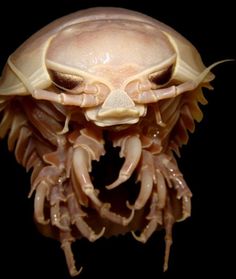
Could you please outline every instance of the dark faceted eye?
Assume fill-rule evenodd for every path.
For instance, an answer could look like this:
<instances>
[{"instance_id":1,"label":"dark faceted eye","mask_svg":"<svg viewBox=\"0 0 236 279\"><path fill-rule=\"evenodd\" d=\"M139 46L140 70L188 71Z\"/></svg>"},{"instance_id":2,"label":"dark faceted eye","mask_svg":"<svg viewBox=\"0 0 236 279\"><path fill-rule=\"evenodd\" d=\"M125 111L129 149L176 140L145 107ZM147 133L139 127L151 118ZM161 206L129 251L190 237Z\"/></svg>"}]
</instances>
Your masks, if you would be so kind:
<instances>
[{"instance_id":1,"label":"dark faceted eye","mask_svg":"<svg viewBox=\"0 0 236 279\"><path fill-rule=\"evenodd\" d=\"M71 90L78 86L82 84L83 80L81 77L69 74L62 73L54 71L50 71L50 76L53 82L60 87L64 88L65 89Z\"/></svg>"},{"instance_id":2,"label":"dark faceted eye","mask_svg":"<svg viewBox=\"0 0 236 279\"><path fill-rule=\"evenodd\" d=\"M172 66L167 69L161 72L155 72L149 75L149 80L157 85L163 85L167 83L170 79L172 75Z\"/></svg>"}]
</instances>

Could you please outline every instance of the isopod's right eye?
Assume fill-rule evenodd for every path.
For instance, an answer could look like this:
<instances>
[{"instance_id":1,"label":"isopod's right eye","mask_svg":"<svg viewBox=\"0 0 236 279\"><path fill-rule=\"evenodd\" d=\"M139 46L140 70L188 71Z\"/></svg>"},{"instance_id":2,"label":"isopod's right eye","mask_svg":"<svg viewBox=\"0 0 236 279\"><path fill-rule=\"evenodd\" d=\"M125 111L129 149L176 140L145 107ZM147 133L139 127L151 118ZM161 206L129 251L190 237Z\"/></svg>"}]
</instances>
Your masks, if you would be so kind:
<instances>
[{"instance_id":1,"label":"isopod's right eye","mask_svg":"<svg viewBox=\"0 0 236 279\"><path fill-rule=\"evenodd\" d=\"M74 75L63 73L51 70L49 72L51 79L54 84L60 88L67 90L72 90L82 85L84 81L82 77Z\"/></svg>"},{"instance_id":2,"label":"isopod's right eye","mask_svg":"<svg viewBox=\"0 0 236 279\"><path fill-rule=\"evenodd\" d=\"M160 86L164 85L170 81L172 75L173 67L174 66L171 66L166 69L165 70L151 73L148 78L154 84L158 86Z\"/></svg>"}]
</instances>

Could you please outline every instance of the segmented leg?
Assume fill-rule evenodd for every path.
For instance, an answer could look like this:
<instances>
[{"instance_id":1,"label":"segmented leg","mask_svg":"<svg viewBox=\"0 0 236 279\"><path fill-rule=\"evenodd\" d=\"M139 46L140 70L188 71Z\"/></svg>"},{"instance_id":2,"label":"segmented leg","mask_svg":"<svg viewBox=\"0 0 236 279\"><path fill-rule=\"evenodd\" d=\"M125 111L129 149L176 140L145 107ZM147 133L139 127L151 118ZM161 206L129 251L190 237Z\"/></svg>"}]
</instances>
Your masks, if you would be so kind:
<instances>
[{"instance_id":1,"label":"segmented leg","mask_svg":"<svg viewBox=\"0 0 236 279\"><path fill-rule=\"evenodd\" d=\"M52 166L48 166L43 168L42 168L39 174L35 180L33 185L32 186L33 189L36 189L36 193L35 195L34 202L35 218L38 223L43 224L48 224L50 220L45 220L44 211L45 200L49 201L50 197L51 190L53 186L58 184L58 180L62 172L58 170L58 168Z\"/></svg>"},{"instance_id":2,"label":"segmented leg","mask_svg":"<svg viewBox=\"0 0 236 279\"><path fill-rule=\"evenodd\" d=\"M111 211L110 210L110 204L105 203L105 204L101 202L97 196L97 192L94 188L90 178L89 172L91 161L91 157L88 152L81 147L77 147L74 151L73 158L73 168L72 168L74 172L78 182L78 187L81 187L82 191L87 195L93 204L93 206L97 209L101 216L111 221L125 226L126 225L133 219L134 214L134 210L132 210L130 216L128 217L124 217Z\"/></svg>"},{"instance_id":3,"label":"segmented leg","mask_svg":"<svg viewBox=\"0 0 236 279\"><path fill-rule=\"evenodd\" d=\"M161 173L159 169L157 169L155 170L156 176L156 184L158 199L157 204L158 208L162 209L164 208L166 204L166 200L167 192L165 180L162 173Z\"/></svg>"},{"instance_id":4,"label":"segmented leg","mask_svg":"<svg viewBox=\"0 0 236 279\"><path fill-rule=\"evenodd\" d=\"M73 253L71 248L71 244L76 240L72 236L70 231L61 231L60 229L59 235L61 244L61 248L63 249L65 256L69 272L71 276L76 276L80 274L82 270L82 266L79 271L77 269L75 265L75 262ZM64 227L69 227L70 225L70 221L68 211L66 207L61 207L63 219L62 217L61 221L62 225Z\"/></svg>"},{"instance_id":5,"label":"segmented leg","mask_svg":"<svg viewBox=\"0 0 236 279\"><path fill-rule=\"evenodd\" d=\"M174 159L174 158L165 154L161 154L161 155L156 157L156 161L159 166L162 164L166 170L162 170L164 171L164 175L166 179L168 182L170 188L173 188L172 187L176 190L177 194L176 195L177 199L182 201L182 218L179 220L183 220L189 216L190 216L191 212L191 200L192 194L187 185L184 179L182 174L179 170L177 164Z\"/></svg>"},{"instance_id":6,"label":"segmented leg","mask_svg":"<svg viewBox=\"0 0 236 279\"><path fill-rule=\"evenodd\" d=\"M162 218L162 209L161 211L158 207L158 197L157 193L154 192L152 195L150 206L150 211L147 217L145 218L149 220L149 222L148 223L141 233L140 236L137 236L133 231L131 232L134 238L139 241L143 243L146 243L147 241L157 228L159 224L160 225L161 225L163 221Z\"/></svg>"},{"instance_id":7,"label":"segmented leg","mask_svg":"<svg viewBox=\"0 0 236 279\"><path fill-rule=\"evenodd\" d=\"M139 176L138 178L141 182L141 186L139 195L135 202L134 207L137 211L138 210L144 207L147 201L150 197L153 187L153 182L155 174L154 166L153 161L153 157L151 153L147 151L143 150L142 153L142 157L140 163L140 167Z\"/></svg>"},{"instance_id":8,"label":"segmented leg","mask_svg":"<svg viewBox=\"0 0 236 279\"><path fill-rule=\"evenodd\" d=\"M100 233L96 234L88 224L84 221L84 217L86 217L86 213L83 211L82 210L71 188L69 188L68 191L67 196L67 200L68 208L71 218L71 223L75 225L82 236L86 237L89 241L93 242L100 238L104 233L105 232L105 228L103 227Z\"/></svg>"},{"instance_id":9,"label":"segmented leg","mask_svg":"<svg viewBox=\"0 0 236 279\"><path fill-rule=\"evenodd\" d=\"M56 227L63 231L69 231L71 227L67 226L67 227L62 224L62 215L63 213L61 211L61 203L66 201L66 199L64 195L60 186L61 185L56 185L52 187L50 195L50 208L51 224Z\"/></svg>"},{"instance_id":10,"label":"segmented leg","mask_svg":"<svg viewBox=\"0 0 236 279\"><path fill-rule=\"evenodd\" d=\"M121 169L117 180L111 184L105 187L108 189L113 189L129 179L132 174L136 168L140 160L141 155L142 151L142 147L141 142L138 136L134 135L135 136L129 136L125 138L120 142L121 150L120 155L121 157L125 157L125 161Z\"/></svg>"},{"instance_id":11,"label":"segmented leg","mask_svg":"<svg viewBox=\"0 0 236 279\"><path fill-rule=\"evenodd\" d=\"M45 198L46 199L48 199L49 189L50 185L44 181L42 181L37 187L37 188L34 200L34 215L37 222L41 224L45 225L49 223L49 220L45 220L44 211Z\"/></svg>"},{"instance_id":12,"label":"segmented leg","mask_svg":"<svg viewBox=\"0 0 236 279\"><path fill-rule=\"evenodd\" d=\"M163 210L166 205L166 200L167 194L166 183L164 178L162 174L159 169L156 168L153 172L153 162L151 168L152 172L151 171L152 177L155 172L155 180L152 189L150 206L150 210L149 213L146 218L149 222L141 233L138 237L133 231L132 233L135 239L143 243L145 243L157 228L158 226L163 224ZM150 155L148 155L148 161L151 162L150 157Z\"/></svg>"},{"instance_id":13,"label":"segmented leg","mask_svg":"<svg viewBox=\"0 0 236 279\"><path fill-rule=\"evenodd\" d=\"M167 201L167 205L164 210L164 225L166 233L165 236L165 255L163 269L165 272L168 268L168 264L170 252L170 249L173 241L172 240L172 229L175 222L175 220L172 209L170 200L168 197Z\"/></svg>"},{"instance_id":14,"label":"segmented leg","mask_svg":"<svg viewBox=\"0 0 236 279\"><path fill-rule=\"evenodd\" d=\"M77 95L61 93L56 93L54 92L41 89L36 89L32 92L32 96L36 99L41 100L46 100L64 105L70 105L82 107L92 107L97 106L102 103L105 99L107 95L108 94L101 94L103 93L97 94L88 94L82 93Z\"/></svg>"},{"instance_id":15,"label":"segmented leg","mask_svg":"<svg viewBox=\"0 0 236 279\"><path fill-rule=\"evenodd\" d=\"M181 200L182 206L182 210L181 217L179 221L183 220L189 216L190 216L191 212L191 197L192 195L184 179L182 174L179 170L177 164L175 160L171 155L163 154L159 154L159 155L155 157L154 162L155 160L156 173L159 170L160 173L164 178L169 188L172 189L172 188L176 190L176 196L177 200ZM165 195L165 187L162 187L164 190L159 192ZM159 179L163 180L160 175L159 174ZM161 185L165 185L163 182L162 184L158 184Z\"/></svg>"},{"instance_id":16,"label":"segmented leg","mask_svg":"<svg viewBox=\"0 0 236 279\"><path fill-rule=\"evenodd\" d=\"M211 65L207 68L194 79L186 81L181 84L155 90L149 90L145 91L133 90L135 91L129 93L129 95L132 99L134 101L137 103L145 104L157 102L164 99L170 98L174 98L179 95L185 92L194 90L203 82L205 78L209 73L212 68L221 63L226 61L220 61Z\"/></svg>"}]
</instances>

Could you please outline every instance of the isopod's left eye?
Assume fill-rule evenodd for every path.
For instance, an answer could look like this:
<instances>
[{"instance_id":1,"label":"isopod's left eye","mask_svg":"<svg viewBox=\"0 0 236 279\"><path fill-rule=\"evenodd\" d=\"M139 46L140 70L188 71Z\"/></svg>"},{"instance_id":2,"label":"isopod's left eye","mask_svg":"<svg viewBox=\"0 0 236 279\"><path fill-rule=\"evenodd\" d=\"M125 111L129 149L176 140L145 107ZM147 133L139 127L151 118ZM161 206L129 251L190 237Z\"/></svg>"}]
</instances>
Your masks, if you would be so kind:
<instances>
[{"instance_id":1,"label":"isopod's left eye","mask_svg":"<svg viewBox=\"0 0 236 279\"><path fill-rule=\"evenodd\" d=\"M51 79L55 85L59 87L60 88L71 90L81 85L82 85L83 81L84 81L82 77L74 75L58 72L51 70L49 72Z\"/></svg>"},{"instance_id":2,"label":"isopod's left eye","mask_svg":"<svg viewBox=\"0 0 236 279\"><path fill-rule=\"evenodd\" d=\"M171 66L166 69L161 71L151 73L148 77L151 82L158 86L163 85L169 82L171 78L172 74L173 67Z\"/></svg>"}]
</instances>

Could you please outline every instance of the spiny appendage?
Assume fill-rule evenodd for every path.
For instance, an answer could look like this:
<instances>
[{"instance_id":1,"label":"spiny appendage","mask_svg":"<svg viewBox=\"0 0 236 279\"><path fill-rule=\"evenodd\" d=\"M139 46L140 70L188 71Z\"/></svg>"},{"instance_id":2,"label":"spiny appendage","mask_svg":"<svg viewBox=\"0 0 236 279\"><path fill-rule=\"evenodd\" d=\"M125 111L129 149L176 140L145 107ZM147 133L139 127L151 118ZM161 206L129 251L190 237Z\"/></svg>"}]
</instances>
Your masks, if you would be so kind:
<instances>
[{"instance_id":1,"label":"spiny appendage","mask_svg":"<svg viewBox=\"0 0 236 279\"><path fill-rule=\"evenodd\" d=\"M58 231L62 249L64 251L69 271L72 276L78 275L81 270L77 271L72 251L71 250L71 245L75 240L71 233L72 227L76 227L78 231L78 235L81 235L85 237L90 241L95 241L103 235L105 230L104 227L99 233L95 233L91 227L85 222L86 213L82 210L73 190L71 185L71 181L65 175L64 169L63 171L54 166L45 166L40 171L32 186L35 191L34 206L35 218L38 223L42 225L49 225L54 227L54 230ZM50 212L47 214L44 209L49 207Z\"/></svg>"},{"instance_id":2,"label":"spiny appendage","mask_svg":"<svg viewBox=\"0 0 236 279\"><path fill-rule=\"evenodd\" d=\"M167 270L171 244L172 244L172 227L175 222L186 218L190 215L191 207L191 193L184 180L182 175L179 170L176 162L172 156L164 154L154 155L146 151L142 153L141 163L139 167L140 171L139 178L141 182L141 187L139 195L136 201L132 207L141 208L147 203L149 206L149 213L146 218L147 220L147 224L139 236L132 232L135 239L143 243L145 243L153 233L160 226L165 228L166 233L165 240L166 244L164 265L163 270ZM181 206L181 211L177 217L174 210L176 204ZM143 206L136 206L141 204Z\"/></svg>"},{"instance_id":3,"label":"spiny appendage","mask_svg":"<svg viewBox=\"0 0 236 279\"><path fill-rule=\"evenodd\" d=\"M35 218L38 223L47 226L48 224L58 230L59 235L65 255L69 271L72 276L79 274L81 270L77 271L71 248L74 239L71 235L71 227L76 227L79 234L85 237L90 241L95 241L104 234L105 228L97 233L85 222L86 213L81 208L91 206L98 212L101 217L118 224L126 226L132 221L135 211L140 209L149 204L150 209L147 218L147 225L138 237L133 233L136 239L145 243L159 225L164 226L166 230L166 248L164 268L166 271L170 247L172 242L171 235L172 227L176 219L173 213L173 199L170 199L170 193L174 194L178 200L182 202L182 220L190 215L190 202L191 194L181 174L173 157L162 153L154 155L149 151L142 148L142 142L136 133L124 136L113 142L114 146L121 146L121 157L125 157L125 161L120 171L118 179L107 188L112 189L127 181L134 171L139 172L138 179L141 183L140 193L132 206L127 201L127 205L131 210L130 216L126 217L110 211L110 203L104 203L98 198L99 192L94 188L89 174L92 160L99 160L104 153L104 144L101 132L90 129L83 129L78 132L76 137L69 137L69 142L65 141L62 134L57 136L58 147L56 151L51 150L35 137L23 114L19 112L14 114L6 113L1 123L1 131L9 132L8 144L11 150L15 148L16 157L18 162L25 166L27 170L33 169L31 180L32 183L30 197L35 190ZM44 209L49 207L49 211Z\"/></svg>"},{"instance_id":4,"label":"spiny appendage","mask_svg":"<svg viewBox=\"0 0 236 279\"><path fill-rule=\"evenodd\" d=\"M125 226L129 224L133 218L134 214L134 209L132 209L130 215L126 217L113 212L110 209L111 205L108 203L104 203L99 199L98 194L91 181L89 173L91 170L91 164L92 160L99 160L101 155L105 155L104 144L102 136L103 135L97 136L102 133L98 129L97 133L93 130L83 129L80 136L75 140L74 145L74 150L72 160L72 175L75 179L73 185L78 185L82 193L87 197L88 197L94 208L97 210L101 217L111 221L111 222L119 224Z\"/></svg>"},{"instance_id":5,"label":"spiny appendage","mask_svg":"<svg viewBox=\"0 0 236 279\"><path fill-rule=\"evenodd\" d=\"M121 169L117 180L110 185L106 187L109 191L118 186L130 178L134 171L138 174L137 181L140 181L140 190L137 198L132 206L127 200L127 206L132 210L140 210L149 205L149 213L146 217L147 223L138 237L133 231L132 234L135 239L143 243L147 241L153 233L159 227L164 227L166 231L166 236L165 238L166 244L164 266L164 270L167 269L170 250L172 242L172 227L175 222L184 219L190 215L191 207L191 193L184 180L182 175L172 154L166 154L160 151L157 154L157 150L150 145L147 145L142 136L135 132L130 134L122 133L114 136L113 143L114 147L121 147L120 157L125 157L125 160ZM153 150L155 150L155 154L152 154ZM178 213L174 212L177 208Z\"/></svg>"},{"instance_id":6,"label":"spiny appendage","mask_svg":"<svg viewBox=\"0 0 236 279\"><path fill-rule=\"evenodd\" d=\"M32 165L37 169L37 174L33 171L34 177L32 180L31 194L35 191L34 205L35 207L35 218L38 223L45 226L49 225L58 231L68 266L71 275L76 275L81 271L77 271L71 249L71 245L74 239L71 235L72 228L76 228L78 234L86 238L91 242L95 241L103 235L105 231L105 227L101 228L101 232L96 232L89 226L85 220L87 213L83 210L87 207L91 207L98 212L101 217L118 224L126 226L130 223L134 216L134 209L131 209L130 216L126 217L114 212L110 210L111 205L108 203L103 203L98 196L98 192L93 186L89 173L91 170L91 160L99 160L101 155L105 154L102 137L100 139L97 133L84 129L80 131L79 136L74 139L70 138L70 143L69 148L67 143L62 146L58 146L57 150L43 155L43 164Z\"/></svg>"},{"instance_id":7,"label":"spiny appendage","mask_svg":"<svg viewBox=\"0 0 236 279\"><path fill-rule=\"evenodd\" d=\"M74 240L71 234L71 227L75 224L79 231L78 233L86 237L91 241L94 241L103 235L104 229L97 235L86 223L83 219L86 215L80 208L80 206L73 192L70 187L70 175L71 163L69 158L71 153L65 142L63 147L63 136L58 136L58 143L62 144L55 152L55 147L51 148L46 142L45 145L43 137L39 140L34 134L24 113L13 108L9 107L5 112L3 119L1 121L1 136L4 137L8 132L8 145L10 150L15 150L15 154L17 161L25 167L27 171L32 170L31 179L31 188L29 198L35 191L34 204L34 213L36 221L40 224L46 226L53 226L58 231L70 273L74 276L81 272L76 269L71 248L71 244ZM49 208L49 211L44 209Z\"/></svg>"}]
</instances>

